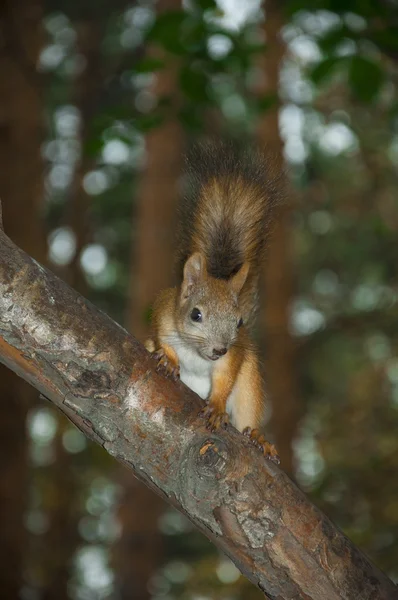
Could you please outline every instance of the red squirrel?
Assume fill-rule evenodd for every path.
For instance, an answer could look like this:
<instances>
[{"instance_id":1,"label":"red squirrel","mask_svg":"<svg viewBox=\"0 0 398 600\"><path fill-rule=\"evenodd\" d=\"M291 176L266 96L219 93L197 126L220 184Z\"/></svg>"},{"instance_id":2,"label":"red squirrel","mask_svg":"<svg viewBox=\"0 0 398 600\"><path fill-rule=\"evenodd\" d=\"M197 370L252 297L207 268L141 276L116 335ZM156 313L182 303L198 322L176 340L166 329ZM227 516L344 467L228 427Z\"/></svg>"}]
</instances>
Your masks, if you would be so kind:
<instances>
[{"instance_id":1,"label":"red squirrel","mask_svg":"<svg viewBox=\"0 0 398 600\"><path fill-rule=\"evenodd\" d=\"M265 397L257 352L249 334L257 310L259 278L265 246L274 210L280 199L280 187L276 177L268 175L266 167L267 162L261 154L250 151L239 153L232 146L211 143L196 147L188 159L187 175L192 185L190 197L185 197L180 207L179 261L181 282L177 287L163 290L154 303L152 315L152 333L145 345L158 361L158 367L174 378L179 378L208 403L201 413L211 431L226 426L230 418L233 425L249 437L263 452L267 458L279 463L278 451L258 432L265 415Z\"/></svg>"}]
</instances>

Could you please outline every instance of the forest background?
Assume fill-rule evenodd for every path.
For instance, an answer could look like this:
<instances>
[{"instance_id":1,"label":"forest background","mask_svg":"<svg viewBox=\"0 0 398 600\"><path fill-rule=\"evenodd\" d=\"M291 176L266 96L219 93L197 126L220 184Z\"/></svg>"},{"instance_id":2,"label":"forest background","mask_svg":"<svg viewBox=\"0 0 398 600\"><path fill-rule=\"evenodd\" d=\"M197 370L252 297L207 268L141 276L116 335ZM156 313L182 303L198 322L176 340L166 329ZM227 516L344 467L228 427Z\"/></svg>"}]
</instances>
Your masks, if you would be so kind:
<instances>
[{"instance_id":1,"label":"forest background","mask_svg":"<svg viewBox=\"0 0 398 600\"><path fill-rule=\"evenodd\" d=\"M392 578L398 582L398 201L396 192L398 180L398 6L396 0L317 0L303 1L175 0L141 1L8 0L0 8L0 188L6 233L18 244L142 340L147 332L150 306L158 290L172 283L175 209L181 186L184 153L193 143L210 135L268 147L288 172L287 202L270 243L262 284L263 298L257 336L264 360L267 386L272 405L268 429L278 445L283 467L321 509ZM263 597L186 519L170 508L85 437L17 377L2 367L0 374L0 586L4 599L248 600Z\"/></svg>"}]
</instances>

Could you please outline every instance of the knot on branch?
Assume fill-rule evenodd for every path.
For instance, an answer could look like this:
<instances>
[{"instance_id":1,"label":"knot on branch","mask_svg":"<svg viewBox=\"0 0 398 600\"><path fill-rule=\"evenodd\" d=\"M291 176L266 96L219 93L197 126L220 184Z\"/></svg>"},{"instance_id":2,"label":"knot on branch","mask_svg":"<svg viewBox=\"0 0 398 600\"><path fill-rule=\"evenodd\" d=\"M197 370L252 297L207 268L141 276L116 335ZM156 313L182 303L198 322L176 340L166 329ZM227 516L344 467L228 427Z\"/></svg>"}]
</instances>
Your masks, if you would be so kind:
<instances>
[{"instance_id":1,"label":"knot on branch","mask_svg":"<svg viewBox=\"0 0 398 600\"><path fill-rule=\"evenodd\" d=\"M180 500L184 507L192 516L201 518L214 533L221 535L222 531L211 507L223 505L231 483L234 485L234 480L242 478L242 462L239 458L234 434L220 436L213 434L205 437L201 435L191 444L187 448L181 462L180 471Z\"/></svg>"},{"instance_id":2,"label":"knot on branch","mask_svg":"<svg viewBox=\"0 0 398 600\"><path fill-rule=\"evenodd\" d=\"M196 469L199 475L203 477L219 478L226 465L227 459L227 453L223 443L208 438L201 446L196 458Z\"/></svg>"}]
</instances>

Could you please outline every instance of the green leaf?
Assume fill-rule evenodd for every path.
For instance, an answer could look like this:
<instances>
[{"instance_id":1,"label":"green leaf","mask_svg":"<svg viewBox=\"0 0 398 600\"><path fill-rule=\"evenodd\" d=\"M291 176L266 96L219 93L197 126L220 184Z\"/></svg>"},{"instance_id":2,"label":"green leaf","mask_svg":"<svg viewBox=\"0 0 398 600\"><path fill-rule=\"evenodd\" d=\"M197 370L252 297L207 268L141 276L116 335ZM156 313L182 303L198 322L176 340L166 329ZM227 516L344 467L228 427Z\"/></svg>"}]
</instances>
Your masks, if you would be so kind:
<instances>
[{"instance_id":1,"label":"green leaf","mask_svg":"<svg viewBox=\"0 0 398 600\"><path fill-rule=\"evenodd\" d=\"M386 51L398 52L398 27L393 26L380 31L376 31L370 35L371 40L379 46L382 51Z\"/></svg>"},{"instance_id":2,"label":"green leaf","mask_svg":"<svg viewBox=\"0 0 398 600\"><path fill-rule=\"evenodd\" d=\"M148 73L156 71L163 69L165 65L164 61L154 58L147 57L141 60L134 66L134 73Z\"/></svg>"},{"instance_id":3,"label":"green leaf","mask_svg":"<svg viewBox=\"0 0 398 600\"><path fill-rule=\"evenodd\" d=\"M318 39L318 44L322 51L326 53L332 53L336 46L345 39L353 37L353 32L349 30L345 25L339 25L326 32L323 36Z\"/></svg>"},{"instance_id":4,"label":"green leaf","mask_svg":"<svg viewBox=\"0 0 398 600\"><path fill-rule=\"evenodd\" d=\"M88 157L93 158L97 157L102 150L104 145L104 143L102 139L98 137L91 136L90 138L86 140L83 146L83 155Z\"/></svg>"},{"instance_id":5,"label":"green leaf","mask_svg":"<svg viewBox=\"0 0 398 600\"><path fill-rule=\"evenodd\" d=\"M157 42L170 52L179 55L184 54L186 50L184 45L182 42L182 28L187 18L187 14L183 11L167 11L157 17L156 21L148 32L146 38L151 41Z\"/></svg>"},{"instance_id":6,"label":"green leaf","mask_svg":"<svg viewBox=\"0 0 398 600\"><path fill-rule=\"evenodd\" d=\"M207 38L207 29L205 24L202 20L187 18L182 28L181 35L181 40L186 52L190 54L195 53L196 57L200 53L206 56Z\"/></svg>"},{"instance_id":7,"label":"green leaf","mask_svg":"<svg viewBox=\"0 0 398 600\"><path fill-rule=\"evenodd\" d=\"M286 13L289 15L293 15L297 12L299 12L303 10L303 4L302 0L290 0L290 1L286 3ZM317 8L318 7L314 6L315 2L313 1L311 2L307 2L306 5L306 9L308 10Z\"/></svg>"},{"instance_id":8,"label":"green leaf","mask_svg":"<svg viewBox=\"0 0 398 600\"><path fill-rule=\"evenodd\" d=\"M330 10L338 14L341 13L345 12L348 10L347 5L347 0L328 0L326 8L326 10ZM361 5L363 8L367 1L368 0L362 1L364 0L361 0Z\"/></svg>"},{"instance_id":9,"label":"green leaf","mask_svg":"<svg viewBox=\"0 0 398 600\"><path fill-rule=\"evenodd\" d=\"M195 5L203 11L214 9L217 9L217 4L215 0L195 0Z\"/></svg>"},{"instance_id":10,"label":"green leaf","mask_svg":"<svg viewBox=\"0 0 398 600\"><path fill-rule=\"evenodd\" d=\"M270 109L277 105L278 100L278 96L275 94L268 94L258 99L256 103L257 109L261 112L265 112Z\"/></svg>"},{"instance_id":11,"label":"green leaf","mask_svg":"<svg viewBox=\"0 0 398 600\"><path fill-rule=\"evenodd\" d=\"M398 120L398 100L394 102L393 102L389 109L388 113L391 120Z\"/></svg>"},{"instance_id":12,"label":"green leaf","mask_svg":"<svg viewBox=\"0 0 398 600\"><path fill-rule=\"evenodd\" d=\"M163 124L164 120L163 116L159 114L149 115L143 116L138 119L135 124L137 129L142 132L145 133L158 127Z\"/></svg>"},{"instance_id":13,"label":"green leaf","mask_svg":"<svg viewBox=\"0 0 398 600\"><path fill-rule=\"evenodd\" d=\"M259 54L267 51L268 47L266 43L260 42L251 42L243 45L242 49L246 54L251 55Z\"/></svg>"},{"instance_id":14,"label":"green leaf","mask_svg":"<svg viewBox=\"0 0 398 600\"><path fill-rule=\"evenodd\" d=\"M353 56L350 61L349 78L349 83L354 94L362 101L368 102L374 99L379 92L384 79L384 73L378 64L371 60L362 56Z\"/></svg>"},{"instance_id":15,"label":"green leaf","mask_svg":"<svg viewBox=\"0 0 398 600\"><path fill-rule=\"evenodd\" d=\"M328 57L320 62L314 67L310 73L310 78L315 84L319 84L323 81L331 76L339 64L340 66L342 62L346 60L346 57Z\"/></svg>"},{"instance_id":16,"label":"green leaf","mask_svg":"<svg viewBox=\"0 0 398 600\"><path fill-rule=\"evenodd\" d=\"M182 68L180 72L180 84L183 91L189 99L195 100L197 102L208 102L209 99L207 91L208 78L204 72L192 65L187 65Z\"/></svg>"},{"instance_id":17,"label":"green leaf","mask_svg":"<svg viewBox=\"0 0 398 600\"><path fill-rule=\"evenodd\" d=\"M196 133L203 131L204 121L202 112L198 108L198 106L195 102L195 106L189 103L183 107L179 113L179 118L184 127L189 131Z\"/></svg>"}]
</instances>

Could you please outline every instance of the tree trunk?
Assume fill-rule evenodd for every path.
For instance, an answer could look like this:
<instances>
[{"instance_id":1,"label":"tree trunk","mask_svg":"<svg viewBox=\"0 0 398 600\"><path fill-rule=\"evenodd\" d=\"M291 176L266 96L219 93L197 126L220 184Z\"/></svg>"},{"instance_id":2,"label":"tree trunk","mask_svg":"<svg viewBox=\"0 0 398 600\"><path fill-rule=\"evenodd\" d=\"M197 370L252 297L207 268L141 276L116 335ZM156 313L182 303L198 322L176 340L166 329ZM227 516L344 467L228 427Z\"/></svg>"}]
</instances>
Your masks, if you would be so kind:
<instances>
[{"instance_id":1,"label":"tree trunk","mask_svg":"<svg viewBox=\"0 0 398 600\"><path fill-rule=\"evenodd\" d=\"M42 9L40 0L15 0L0 4L0 196L3 202L3 215L4 227L10 237L20 246L42 263L45 258L45 240L40 223L40 212L43 195L43 168L40 153L42 137L42 105L40 96L39 81L35 66L42 42L41 20ZM0 563L0 585L2 597L9 599L18 598L22 587L23 565L27 543L24 521L24 515L28 493L28 445L26 431L26 415L38 393L2 366L0 372L0 396L2 400L0 412L0 513L1 524Z\"/></svg>"},{"instance_id":2,"label":"tree trunk","mask_svg":"<svg viewBox=\"0 0 398 600\"><path fill-rule=\"evenodd\" d=\"M128 320L138 339L143 340L148 332L148 311L155 297L160 290L169 286L172 278L174 250L174 240L176 216L176 202L180 194L179 185L181 173L184 142L184 133L178 119L170 114L164 124L151 131L146 137L147 161L146 168L137 190L137 207L134 217L134 228L137 232L133 252L133 265L134 280L132 277L130 290L131 302L129 309ZM170 94L174 100L174 106L178 103L176 96L176 68L172 63L158 75L153 92L159 97ZM174 0L163 3L171 6L180 4Z\"/></svg>"},{"instance_id":3,"label":"tree trunk","mask_svg":"<svg viewBox=\"0 0 398 600\"><path fill-rule=\"evenodd\" d=\"M189 517L193 523L232 559L245 576L258 586L268 598L284 600L352 600L398 600L396 585L376 568L355 547L305 496L278 467L268 462L251 442L230 426L225 430L209 434L199 413L204 402L180 382L175 383L156 371L156 362L132 336L21 251L1 231L0 236L0 360L24 378L55 404L88 436L103 446L111 455L125 463L146 484Z\"/></svg>"},{"instance_id":4,"label":"tree trunk","mask_svg":"<svg viewBox=\"0 0 398 600\"><path fill-rule=\"evenodd\" d=\"M291 206L283 209L270 240L267 261L265 265L262 292L264 309L261 316L261 328L264 333L263 347L266 353L266 387L272 406L271 426L284 470L289 473L293 473L294 467L292 443L295 435L300 414L297 382L295 368L295 346L289 327L290 313L294 287L290 220ZM264 82L258 91L264 94L278 94L279 82L279 71L285 50L280 34L283 23L281 9L276 0L266 0L266 20L264 26L266 36L267 50L261 58L260 64L263 74ZM275 157L279 168L283 168L283 147L278 125L279 103L264 114L259 122L257 133L259 141L269 149Z\"/></svg>"},{"instance_id":5,"label":"tree trunk","mask_svg":"<svg viewBox=\"0 0 398 600\"><path fill-rule=\"evenodd\" d=\"M183 130L177 119L170 113L162 125L149 133L146 138L147 163L138 186L133 226L133 230L137 231L133 246L133 261L127 323L140 341L144 341L148 334L148 319L149 309L158 291L172 284L173 252L173 236L175 229L175 208L179 193L179 178L181 174L181 159L183 152ZM119 519L122 525L122 536L115 549L114 557L118 590L121 600L149 600L148 582L161 563L163 552L163 537L159 529L159 518L165 507L164 502L140 482L130 476L124 469L121 475L124 491L119 511ZM167 67L158 73L152 92L159 98L165 95L170 96L174 106L177 100L176 67L166 56ZM181 0L161 0L158 4L158 12L181 8Z\"/></svg>"},{"instance_id":6,"label":"tree trunk","mask_svg":"<svg viewBox=\"0 0 398 600\"><path fill-rule=\"evenodd\" d=\"M87 294L88 290L85 278L80 265L81 252L90 239L90 198L83 188L83 177L95 164L94 159L85 155L83 149L88 139L91 120L96 113L103 81L101 55L102 28L96 21L76 23L78 51L85 60L85 69L78 75L74 85L74 103L80 114L80 143L83 153L77 166L65 209L64 224L71 228L76 237L76 252L72 262L60 271L62 278L82 294ZM41 564L44 565L41 592L41 600L69 600L68 585L70 580L74 554L81 541L78 531L78 522L81 515L78 508L80 492L73 467L74 459L65 448L62 441L64 433L68 425L63 417L59 422L55 442L55 461L48 474L54 492L47 513L49 520L49 530L43 537L40 555Z\"/></svg>"},{"instance_id":7,"label":"tree trunk","mask_svg":"<svg viewBox=\"0 0 398 600\"><path fill-rule=\"evenodd\" d=\"M103 26L98 22L93 20L77 22L75 26L77 33L77 49L85 61L85 67L76 80L74 86L74 102L79 111L80 117L80 142L82 154L76 168L65 212L65 224L71 227L76 237L76 252L71 262L65 270L65 278L69 284L83 294L87 288L86 281L80 265L80 256L84 247L90 240L91 236L90 221L90 208L91 198L84 189L83 184L84 177L95 165L95 159L84 153L85 146L90 137L90 128L93 117L97 114L103 81L103 69L101 51L101 45L103 37Z\"/></svg>"}]
</instances>

